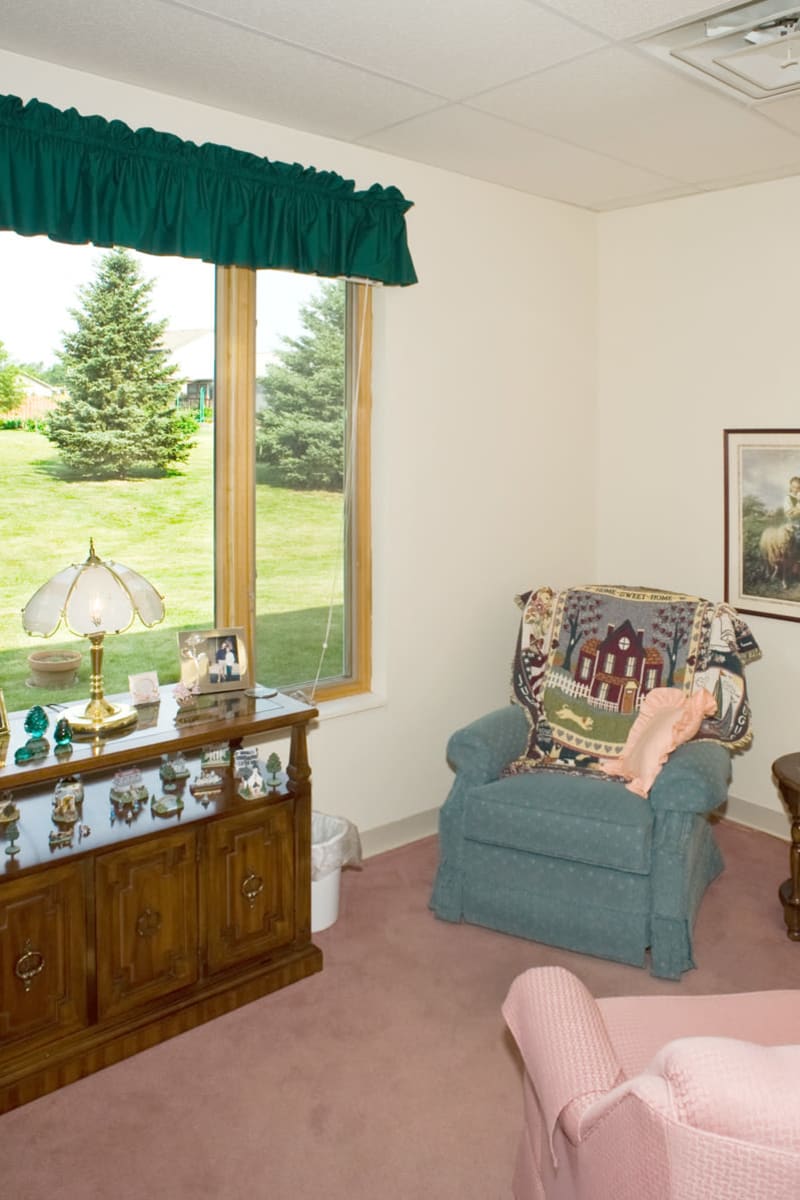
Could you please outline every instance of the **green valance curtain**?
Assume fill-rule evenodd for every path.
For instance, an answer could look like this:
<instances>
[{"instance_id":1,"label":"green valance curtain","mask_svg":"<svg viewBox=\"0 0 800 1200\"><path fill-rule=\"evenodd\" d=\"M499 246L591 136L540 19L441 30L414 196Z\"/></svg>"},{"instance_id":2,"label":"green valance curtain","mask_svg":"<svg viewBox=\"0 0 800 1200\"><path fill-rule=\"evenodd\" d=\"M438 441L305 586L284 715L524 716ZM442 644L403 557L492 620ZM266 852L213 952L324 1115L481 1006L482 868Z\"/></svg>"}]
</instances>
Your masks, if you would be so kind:
<instances>
[{"instance_id":1,"label":"green valance curtain","mask_svg":"<svg viewBox=\"0 0 800 1200\"><path fill-rule=\"evenodd\" d=\"M277 162L217 144L198 145L146 127L135 131L122 122L82 116L74 109L63 111L36 100L25 104L17 97L0 95L0 227L24 235L45 234L60 242L127 246L147 253L198 258L221 265L281 269L333 277L346 276L404 285L417 282L407 244L405 214L411 205L396 188L374 185L364 192L334 173Z\"/></svg>"}]
</instances>

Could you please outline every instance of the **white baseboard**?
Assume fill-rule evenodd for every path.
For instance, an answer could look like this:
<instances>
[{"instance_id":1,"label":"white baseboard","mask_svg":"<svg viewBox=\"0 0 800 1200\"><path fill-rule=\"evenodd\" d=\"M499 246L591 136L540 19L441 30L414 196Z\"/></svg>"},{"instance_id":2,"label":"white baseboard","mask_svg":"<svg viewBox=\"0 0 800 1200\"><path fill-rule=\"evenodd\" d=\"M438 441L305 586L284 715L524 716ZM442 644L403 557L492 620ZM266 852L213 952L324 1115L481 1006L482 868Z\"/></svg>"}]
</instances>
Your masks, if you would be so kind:
<instances>
[{"instance_id":1,"label":"white baseboard","mask_svg":"<svg viewBox=\"0 0 800 1200\"><path fill-rule=\"evenodd\" d=\"M363 857L367 858L438 833L439 808L434 808L362 833L361 838Z\"/></svg>"},{"instance_id":2,"label":"white baseboard","mask_svg":"<svg viewBox=\"0 0 800 1200\"><path fill-rule=\"evenodd\" d=\"M731 795L723 809L723 817L730 821L780 838L787 841L791 840L789 816L785 813L766 808Z\"/></svg>"}]
</instances>

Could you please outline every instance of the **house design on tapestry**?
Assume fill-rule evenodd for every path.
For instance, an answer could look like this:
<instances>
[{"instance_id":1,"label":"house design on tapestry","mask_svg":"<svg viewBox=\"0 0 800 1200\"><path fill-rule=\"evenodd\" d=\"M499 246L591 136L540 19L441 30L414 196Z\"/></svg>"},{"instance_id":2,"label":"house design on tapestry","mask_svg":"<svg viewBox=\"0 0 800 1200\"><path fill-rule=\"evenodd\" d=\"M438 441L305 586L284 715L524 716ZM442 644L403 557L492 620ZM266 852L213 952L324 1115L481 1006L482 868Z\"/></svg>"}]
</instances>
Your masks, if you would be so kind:
<instances>
[{"instance_id":1,"label":"house design on tapestry","mask_svg":"<svg viewBox=\"0 0 800 1200\"><path fill-rule=\"evenodd\" d=\"M661 685L664 666L663 656L655 646L644 646L644 630L636 631L628 619L616 627L609 625L605 639L590 638L582 645L575 673L576 682L588 689L588 697L625 714L634 712L645 694Z\"/></svg>"}]
</instances>

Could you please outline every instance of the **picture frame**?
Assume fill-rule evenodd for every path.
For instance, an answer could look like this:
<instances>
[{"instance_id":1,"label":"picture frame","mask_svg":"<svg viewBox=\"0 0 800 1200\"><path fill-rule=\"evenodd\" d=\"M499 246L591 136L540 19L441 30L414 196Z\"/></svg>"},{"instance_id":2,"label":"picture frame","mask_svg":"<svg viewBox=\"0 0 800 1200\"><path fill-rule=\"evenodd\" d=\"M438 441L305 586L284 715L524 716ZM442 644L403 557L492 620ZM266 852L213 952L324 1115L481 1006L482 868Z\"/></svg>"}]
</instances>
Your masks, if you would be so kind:
<instances>
[{"instance_id":1,"label":"picture frame","mask_svg":"<svg viewBox=\"0 0 800 1200\"><path fill-rule=\"evenodd\" d=\"M10 734L10 729L8 713L2 689L0 689L0 737Z\"/></svg>"},{"instance_id":2,"label":"picture frame","mask_svg":"<svg viewBox=\"0 0 800 1200\"><path fill-rule=\"evenodd\" d=\"M243 628L227 628L178 631L178 644L180 664L180 682L190 690L201 694L217 692L234 692L246 689L249 685L249 657Z\"/></svg>"},{"instance_id":3,"label":"picture frame","mask_svg":"<svg viewBox=\"0 0 800 1200\"><path fill-rule=\"evenodd\" d=\"M154 704L159 701L160 695L158 675L156 671L148 671L129 675L129 690L132 702L134 706Z\"/></svg>"},{"instance_id":4,"label":"picture frame","mask_svg":"<svg viewBox=\"0 0 800 1200\"><path fill-rule=\"evenodd\" d=\"M742 613L800 622L800 429L725 429L724 434L725 574L725 600Z\"/></svg>"}]
</instances>

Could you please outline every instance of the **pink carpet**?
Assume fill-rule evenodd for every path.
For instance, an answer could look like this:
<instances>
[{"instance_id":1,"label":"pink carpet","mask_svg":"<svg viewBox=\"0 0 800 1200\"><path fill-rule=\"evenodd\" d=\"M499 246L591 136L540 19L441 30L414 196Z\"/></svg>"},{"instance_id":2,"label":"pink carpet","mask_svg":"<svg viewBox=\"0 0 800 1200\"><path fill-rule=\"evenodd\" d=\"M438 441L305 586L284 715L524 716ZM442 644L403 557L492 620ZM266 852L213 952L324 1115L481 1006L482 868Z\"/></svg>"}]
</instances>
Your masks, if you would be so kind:
<instances>
[{"instance_id":1,"label":"pink carpet","mask_svg":"<svg viewBox=\"0 0 800 1200\"><path fill-rule=\"evenodd\" d=\"M211 1200L507 1200L521 1113L520 1074L516 1056L499 1011L512 978L532 964L561 963L577 973L596 995L732 991L800 987L800 945L787 941L776 889L788 873L788 844L723 822L716 830L728 866L706 895L697 925L697 968L677 983L655 980L646 972L476 928L439 923L426 909L438 851L432 838L369 860L362 871L344 871L339 921L315 939L326 955L324 972L1 1117L2 1195L12 1200Z\"/></svg>"}]
</instances>

